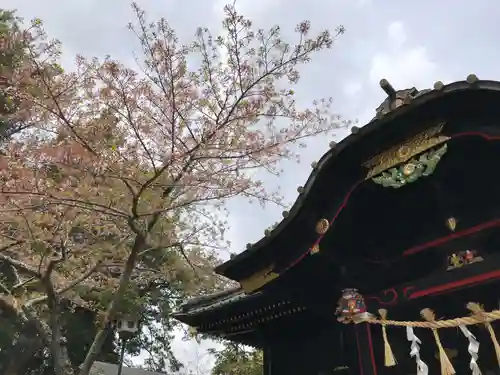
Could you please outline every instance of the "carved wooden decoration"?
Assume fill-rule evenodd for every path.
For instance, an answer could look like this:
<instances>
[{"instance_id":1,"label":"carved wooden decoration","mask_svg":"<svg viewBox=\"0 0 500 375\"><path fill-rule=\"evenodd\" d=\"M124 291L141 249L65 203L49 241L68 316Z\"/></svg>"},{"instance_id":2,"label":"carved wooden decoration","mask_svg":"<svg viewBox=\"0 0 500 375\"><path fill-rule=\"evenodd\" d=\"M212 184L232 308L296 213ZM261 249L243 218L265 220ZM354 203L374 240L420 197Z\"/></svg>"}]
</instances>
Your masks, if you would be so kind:
<instances>
[{"instance_id":1,"label":"carved wooden decoration","mask_svg":"<svg viewBox=\"0 0 500 375\"><path fill-rule=\"evenodd\" d=\"M432 148L445 142L451 138L440 134L445 123L439 125L418 134L412 138L372 158L362 165L369 169L366 178L367 180L391 168L408 161L412 158Z\"/></svg>"}]
</instances>

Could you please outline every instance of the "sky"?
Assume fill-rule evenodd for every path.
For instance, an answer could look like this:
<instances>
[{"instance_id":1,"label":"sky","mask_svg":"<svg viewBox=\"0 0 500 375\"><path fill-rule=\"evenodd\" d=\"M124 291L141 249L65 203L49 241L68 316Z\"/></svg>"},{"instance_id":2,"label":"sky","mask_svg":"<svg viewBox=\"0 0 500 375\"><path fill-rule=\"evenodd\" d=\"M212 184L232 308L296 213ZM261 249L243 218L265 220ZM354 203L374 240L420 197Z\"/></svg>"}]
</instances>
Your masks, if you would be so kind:
<instances>
[{"instance_id":1,"label":"sky","mask_svg":"<svg viewBox=\"0 0 500 375\"><path fill-rule=\"evenodd\" d=\"M420 89L429 88L438 80L446 83L464 79L470 72L482 79L500 80L500 50L497 46L500 29L500 2L489 0L467 1L463 0L415 1L376 0L237 0L236 5L238 10L260 27L267 28L277 24L286 32L291 32L299 21L307 19L312 22L313 30L333 28L342 23L347 31L330 50L315 56L314 60L301 71L302 80L294 90L300 101L305 103L321 97L333 97L333 111L347 119L358 119L361 126L374 116L374 109L386 98L377 83L385 77L398 89L413 87ZM136 44L126 25L133 17L128 0L87 0L83 1L29 0L2 0L2 8L18 9L18 14L28 19L38 17L43 20L50 35L62 40L64 53L63 66L71 65L75 54L103 57L108 54L117 59L132 61ZM207 26L216 34L219 30L225 0L139 0L137 4L146 10L151 20L165 17L177 31L181 41L189 42L198 26ZM236 201L231 204L229 239L233 242L230 251L238 253L245 248L245 244L259 240L268 226L281 219L281 209L273 207L261 208L243 201ZM344 137L346 132L340 131L335 135L313 140L303 153L301 165L285 165L285 170L279 181L270 179L269 184L279 184L288 202L294 203L297 187L304 184L311 171L310 164L327 151L329 142ZM204 354L211 343L183 342L180 337L175 340L174 348L180 359L207 370L212 360Z\"/></svg>"}]
</instances>

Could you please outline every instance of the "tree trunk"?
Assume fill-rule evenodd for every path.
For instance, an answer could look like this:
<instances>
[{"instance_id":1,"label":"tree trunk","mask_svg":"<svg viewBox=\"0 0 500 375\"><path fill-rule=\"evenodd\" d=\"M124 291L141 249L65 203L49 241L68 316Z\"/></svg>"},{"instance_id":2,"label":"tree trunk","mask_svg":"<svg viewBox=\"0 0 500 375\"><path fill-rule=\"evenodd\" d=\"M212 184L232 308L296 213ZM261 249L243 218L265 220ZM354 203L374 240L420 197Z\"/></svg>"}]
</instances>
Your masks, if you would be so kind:
<instances>
[{"instance_id":1,"label":"tree trunk","mask_svg":"<svg viewBox=\"0 0 500 375\"><path fill-rule=\"evenodd\" d=\"M66 343L63 340L61 333L60 319L59 302L55 300L55 305L53 308L51 315L52 339L50 347L53 362L54 370L54 375L73 375L73 370L67 351Z\"/></svg>"},{"instance_id":2,"label":"tree trunk","mask_svg":"<svg viewBox=\"0 0 500 375\"><path fill-rule=\"evenodd\" d=\"M138 234L126 263L124 271L121 276L118 289L108 307L106 315L106 320L103 327L98 331L90 348L84 361L80 367L79 375L89 375L92 366L100 352L104 343L109 330L108 329L108 324L113 320L118 308L118 305L122 298L128 286L133 270L134 270L138 253L144 249L146 240L144 236Z\"/></svg>"},{"instance_id":3,"label":"tree trunk","mask_svg":"<svg viewBox=\"0 0 500 375\"><path fill-rule=\"evenodd\" d=\"M55 266L61 261L65 260L66 254L63 248L61 258L51 261L48 266L45 274L42 280L45 285L47 296L47 304L50 311L50 322L49 326L51 339L49 343L50 352L51 352L54 374L57 375L74 375L74 373L67 351L66 343L62 336L61 328L61 308L60 299L55 290L51 277Z\"/></svg>"}]
</instances>

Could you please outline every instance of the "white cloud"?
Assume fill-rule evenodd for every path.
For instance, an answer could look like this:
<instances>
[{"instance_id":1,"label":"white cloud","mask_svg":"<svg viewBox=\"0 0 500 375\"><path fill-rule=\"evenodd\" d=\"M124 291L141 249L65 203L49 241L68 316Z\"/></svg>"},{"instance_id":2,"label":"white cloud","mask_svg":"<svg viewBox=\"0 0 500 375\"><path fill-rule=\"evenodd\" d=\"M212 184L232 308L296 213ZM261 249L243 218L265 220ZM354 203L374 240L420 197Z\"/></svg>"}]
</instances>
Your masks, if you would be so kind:
<instances>
[{"instance_id":1,"label":"white cloud","mask_svg":"<svg viewBox=\"0 0 500 375\"><path fill-rule=\"evenodd\" d=\"M406 33L404 29L403 23L399 21L396 21L389 24L387 32L390 43L394 45L396 47L402 47L405 42L406 42L407 38L407 37Z\"/></svg>"},{"instance_id":2,"label":"white cloud","mask_svg":"<svg viewBox=\"0 0 500 375\"><path fill-rule=\"evenodd\" d=\"M237 11L247 17L253 19L258 15L263 13L267 13L274 10L280 6L281 0L237 0L235 4ZM213 7L214 12L220 16L222 13L224 6L228 4L232 4L232 0L215 0Z\"/></svg>"},{"instance_id":3,"label":"white cloud","mask_svg":"<svg viewBox=\"0 0 500 375\"><path fill-rule=\"evenodd\" d=\"M384 51L379 52L372 57L370 72L369 76L372 83L378 82L381 78L386 78L397 87L428 87L436 78L437 67L435 62L430 57L425 46L413 46L408 43L408 37L405 31L404 24L398 21L390 23L387 29L388 48Z\"/></svg>"},{"instance_id":4,"label":"white cloud","mask_svg":"<svg viewBox=\"0 0 500 375\"><path fill-rule=\"evenodd\" d=\"M351 81L344 84L343 90L346 95L350 97L351 97L357 94L362 90L363 86L361 82L353 81Z\"/></svg>"},{"instance_id":5,"label":"white cloud","mask_svg":"<svg viewBox=\"0 0 500 375\"><path fill-rule=\"evenodd\" d=\"M356 6L361 8L362 7L367 7L372 5L372 0L357 0L356 2Z\"/></svg>"}]
</instances>

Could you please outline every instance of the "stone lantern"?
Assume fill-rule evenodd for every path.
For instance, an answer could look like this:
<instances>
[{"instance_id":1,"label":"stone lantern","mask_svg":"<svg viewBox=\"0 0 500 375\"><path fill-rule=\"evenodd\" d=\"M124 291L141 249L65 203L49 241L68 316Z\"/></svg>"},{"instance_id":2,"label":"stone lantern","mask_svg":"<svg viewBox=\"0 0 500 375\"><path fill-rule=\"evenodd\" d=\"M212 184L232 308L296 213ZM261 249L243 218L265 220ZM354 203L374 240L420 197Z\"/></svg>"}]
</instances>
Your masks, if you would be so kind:
<instances>
[{"instance_id":1,"label":"stone lantern","mask_svg":"<svg viewBox=\"0 0 500 375\"><path fill-rule=\"evenodd\" d=\"M120 357L118 371L118 375L122 374L124 355L127 341L136 334L139 330L139 320L137 316L129 315L122 315L116 320L115 324L116 330L122 342L120 353Z\"/></svg>"},{"instance_id":2,"label":"stone lantern","mask_svg":"<svg viewBox=\"0 0 500 375\"><path fill-rule=\"evenodd\" d=\"M116 321L116 331L122 340L127 340L138 332L139 328L139 320L135 317L128 316L124 316Z\"/></svg>"}]
</instances>

